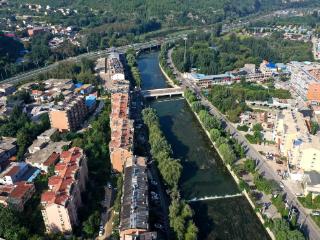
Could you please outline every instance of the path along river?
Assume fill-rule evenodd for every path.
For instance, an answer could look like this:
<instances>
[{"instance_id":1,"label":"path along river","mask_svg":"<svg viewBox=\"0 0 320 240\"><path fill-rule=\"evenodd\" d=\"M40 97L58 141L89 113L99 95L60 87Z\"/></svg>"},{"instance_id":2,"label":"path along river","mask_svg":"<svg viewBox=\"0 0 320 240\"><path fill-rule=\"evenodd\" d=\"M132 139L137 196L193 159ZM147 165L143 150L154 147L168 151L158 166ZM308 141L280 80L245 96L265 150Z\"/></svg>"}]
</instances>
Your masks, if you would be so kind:
<instances>
[{"instance_id":1,"label":"path along river","mask_svg":"<svg viewBox=\"0 0 320 240\"><path fill-rule=\"evenodd\" d=\"M241 196L236 184L205 134L193 113L184 99L167 99L159 99L150 102L150 106L156 110L160 119L161 128L172 147L173 151L173 157L181 159L183 170L182 176L180 182L180 188L183 198L190 201L191 206L195 213L195 222L199 230L198 239L240 239L257 240L270 239L245 197ZM154 89L167 87L167 83L160 71L157 52L152 52L141 55L138 60L138 65L141 73L142 81L142 89Z\"/></svg>"}]
</instances>

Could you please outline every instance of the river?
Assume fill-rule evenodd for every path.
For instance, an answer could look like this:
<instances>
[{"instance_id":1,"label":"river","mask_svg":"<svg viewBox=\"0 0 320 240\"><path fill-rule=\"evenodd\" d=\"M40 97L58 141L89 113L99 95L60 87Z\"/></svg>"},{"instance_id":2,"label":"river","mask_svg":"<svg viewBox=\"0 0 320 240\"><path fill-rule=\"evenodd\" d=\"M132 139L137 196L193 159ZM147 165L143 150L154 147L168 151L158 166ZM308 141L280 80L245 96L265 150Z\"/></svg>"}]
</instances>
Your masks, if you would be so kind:
<instances>
[{"instance_id":1,"label":"river","mask_svg":"<svg viewBox=\"0 0 320 240\"><path fill-rule=\"evenodd\" d=\"M195 222L199 230L198 239L240 239L256 240L270 239L245 197L241 196L236 184L213 147L185 100L176 98L174 99L160 99L150 102L150 106L156 110L160 119L161 128L172 147L173 153L173 157L181 159L183 170L180 182L180 188L183 199L190 200L190 204L195 213ZM141 72L142 82L142 88L146 89L163 88L168 86L158 66L158 52L152 52L150 53L141 55L138 60L138 65Z\"/></svg>"}]
</instances>

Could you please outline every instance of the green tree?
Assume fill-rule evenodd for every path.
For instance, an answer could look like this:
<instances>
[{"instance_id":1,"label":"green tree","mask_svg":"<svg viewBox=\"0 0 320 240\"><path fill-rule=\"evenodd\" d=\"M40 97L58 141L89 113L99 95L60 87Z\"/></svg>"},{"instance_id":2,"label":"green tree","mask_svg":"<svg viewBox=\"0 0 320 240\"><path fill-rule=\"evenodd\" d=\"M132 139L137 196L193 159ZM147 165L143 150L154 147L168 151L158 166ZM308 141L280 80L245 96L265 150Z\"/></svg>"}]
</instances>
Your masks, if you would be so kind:
<instances>
[{"instance_id":1,"label":"green tree","mask_svg":"<svg viewBox=\"0 0 320 240\"><path fill-rule=\"evenodd\" d=\"M98 231L99 227L100 220L100 216L98 211L95 211L94 213L90 215L88 219L84 222L83 223L83 231L86 235L88 237L93 238Z\"/></svg>"},{"instance_id":2,"label":"green tree","mask_svg":"<svg viewBox=\"0 0 320 240\"><path fill-rule=\"evenodd\" d=\"M209 133L210 133L210 137L212 141L216 141L221 137L221 133L218 129L212 128L214 129L211 129Z\"/></svg>"}]
</instances>

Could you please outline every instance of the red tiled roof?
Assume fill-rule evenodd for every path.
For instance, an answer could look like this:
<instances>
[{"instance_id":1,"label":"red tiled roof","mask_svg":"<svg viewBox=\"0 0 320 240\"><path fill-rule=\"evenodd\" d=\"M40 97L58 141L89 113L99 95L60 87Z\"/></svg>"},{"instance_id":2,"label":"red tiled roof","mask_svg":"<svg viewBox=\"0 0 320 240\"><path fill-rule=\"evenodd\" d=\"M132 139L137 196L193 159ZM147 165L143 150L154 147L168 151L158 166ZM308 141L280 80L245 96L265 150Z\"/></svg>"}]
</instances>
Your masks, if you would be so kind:
<instances>
[{"instance_id":1,"label":"red tiled roof","mask_svg":"<svg viewBox=\"0 0 320 240\"><path fill-rule=\"evenodd\" d=\"M6 176L10 176L11 177L15 175L20 171L20 167L18 166L13 166L6 174Z\"/></svg>"},{"instance_id":2,"label":"red tiled roof","mask_svg":"<svg viewBox=\"0 0 320 240\"><path fill-rule=\"evenodd\" d=\"M10 197L20 199L24 197L26 193L27 193L33 189L34 187L34 185L26 182L18 182L16 185L16 186L10 194Z\"/></svg>"},{"instance_id":3,"label":"red tiled roof","mask_svg":"<svg viewBox=\"0 0 320 240\"><path fill-rule=\"evenodd\" d=\"M60 156L60 154L55 152L53 152L49 157L43 164L45 166L50 166L56 163L58 160Z\"/></svg>"},{"instance_id":4,"label":"red tiled roof","mask_svg":"<svg viewBox=\"0 0 320 240\"><path fill-rule=\"evenodd\" d=\"M52 188L46 192L42 194L41 201L48 203L64 204L69 197L69 192L68 190L74 182L74 175L79 167L78 163L79 157L81 159L82 153L80 148L75 147L68 150L69 151L64 151L60 154L61 162L56 165L55 168L56 175L49 178L48 185Z\"/></svg>"}]
</instances>

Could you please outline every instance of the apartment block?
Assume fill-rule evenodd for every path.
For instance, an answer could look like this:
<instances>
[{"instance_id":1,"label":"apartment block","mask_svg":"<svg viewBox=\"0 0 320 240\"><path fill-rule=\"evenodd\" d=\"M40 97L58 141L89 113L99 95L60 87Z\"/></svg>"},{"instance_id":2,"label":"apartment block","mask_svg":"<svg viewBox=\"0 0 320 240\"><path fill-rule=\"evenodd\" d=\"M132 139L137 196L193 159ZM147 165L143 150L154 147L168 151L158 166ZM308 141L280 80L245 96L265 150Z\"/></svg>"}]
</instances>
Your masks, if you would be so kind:
<instances>
[{"instance_id":1,"label":"apartment block","mask_svg":"<svg viewBox=\"0 0 320 240\"><path fill-rule=\"evenodd\" d=\"M63 131L73 131L77 129L81 125L85 118L87 114L88 110L85 105L84 96L77 96L73 95L67 97L52 108L49 113L50 122L52 128L55 128L62 132Z\"/></svg>"},{"instance_id":2,"label":"apartment block","mask_svg":"<svg viewBox=\"0 0 320 240\"><path fill-rule=\"evenodd\" d=\"M121 209L120 220L120 240L131 239L136 239L141 235L149 232L149 213L148 190L147 170L146 163L146 158L142 157L133 157L126 161L124 172L124 176L123 193ZM156 235L151 235L149 239L155 239Z\"/></svg>"},{"instance_id":3,"label":"apartment block","mask_svg":"<svg viewBox=\"0 0 320 240\"><path fill-rule=\"evenodd\" d=\"M105 72L108 76L111 81L122 80L124 80L125 79L123 66L120 60L120 54L117 52L112 52L105 60Z\"/></svg>"},{"instance_id":4,"label":"apartment block","mask_svg":"<svg viewBox=\"0 0 320 240\"><path fill-rule=\"evenodd\" d=\"M105 60L104 73L100 70L99 74L100 76L104 81L105 85L105 89L112 93L122 92L127 93L129 92L129 87L130 83L129 80L125 79L125 75L123 66L120 59L120 54L117 52L113 52L109 54L109 55ZM96 70L101 69L101 66L99 66L99 61L98 63L98 69Z\"/></svg>"},{"instance_id":5,"label":"apartment block","mask_svg":"<svg viewBox=\"0 0 320 240\"><path fill-rule=\"evenodd\" d=\"M292 62L288 64L288 68L291 73L291 80L290 78L291 89L299 95L303 100L308 101L312 103L319 103L319 96L316 95L319 93L320 85L319 87L320 81L320 63L302 62Z\"/></svg>"},{"instance_id":6,"label":"apartment block","mask_svg":"<svg viewBox=\"0 0 320 240\"><path fill-rule=\"evenodd\" d=\"M111 140L109 144L111 162L114 169L120 172L122 172L123 168L123 164L124 165L127 158L132 157L133 135L134 134L133 121L131 120L123 120L119 119L119 124L116 128L112 129L111 136Z\"/></svg>"},{"instance_id":7,"label":"apartment block","mask_svg":"<svg viewBox=\"0 0 320 240\"><path fill-rule=\"evenodd\" d=\"M318 136L314 136L309 133L308 124L309 119L304 118L302 113L294 111L288 110L284 110L277 115L275 122L275 126L273 134L274 139L279 148L281 155L287 157L288 161L290 177L295 180L302 181L305 171L315 171L320 173L320 139Z\"/></svg>"},{"instance_id":8,"label":"apartment block","mask_svg":"<svg viewBox=\"0 0 320 240\"><path fill-rule=\"evenodd\" d=\"M122 118L129 118L129 94L125 93L115 93L111 95L111 104L112 108L111 109L110 119L111 121L116 120Z\"/></svg>"},{"instance_id":9,"label":"apartment block","mask_svg":"<svg viewBox=\"0 0 320 240\"><path fill-rule=\"evenodd\" d=\"M86 157L81 148L75 147L63 152L60 155L60 162L55 167L55 175L49 178L48 184L50 189L43 193L41 197L42 213L47 232L52 232L71 233L74 226L78 224L78 217L77 210L82 205L81 194L85 189L88 176L87 161Z\"/></svg>"},{"instance_id":10,"label":"apartment block","mask_svg":"<svg viewBox=\"0 0 320 240\"><path fill-rule=\"evenodd\" d=\"M315 104L320 103L320 80L319 83L311 83L309 86L307 93L307 100L311 102L313 104Z\"/></svg>"}]
</instances>

